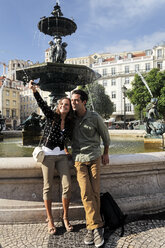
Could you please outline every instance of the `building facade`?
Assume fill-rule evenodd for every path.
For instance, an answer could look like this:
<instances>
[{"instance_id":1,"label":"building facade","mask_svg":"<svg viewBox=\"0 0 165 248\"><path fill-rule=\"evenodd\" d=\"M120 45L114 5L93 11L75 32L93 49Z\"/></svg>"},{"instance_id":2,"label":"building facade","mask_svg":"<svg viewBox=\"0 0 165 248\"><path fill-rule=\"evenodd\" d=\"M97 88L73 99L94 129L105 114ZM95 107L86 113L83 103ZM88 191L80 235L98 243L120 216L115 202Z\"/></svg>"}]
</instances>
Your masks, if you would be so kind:
<instances>
[{"instance_id":1,"label":"building facade","mask_svg":"<svg viewBox=\"0 0 165 248\"><path fill-rule=\"evenodd\" d=\"M43 116L43 112L41 110L38 106L36 101L33 95L33 94L32 90L27 87L29 86L26 86L20 93L20 119L22 124L33 112L34 112L38 114L39 115ZM42 90L38 89L39 92L44 101L46 101L50 106L50 96L49 98L50 92L44 91L40 91Z\"/></svg>"},{"instance_id":2,"label":"building facade","mask_svg":"<svg viewBox=\"0 0 165 248\"><path fill-rule=\"evenodd\" d=\"M111 117L117 121L126 119L127 121L134 120L134 106L130 102L125 96L125 91L132 88L131 84L137 71L140 71L140 73L148 72L154 68L158 68L161 70L165 70L165 42L162 43L149 49L142 51L125 52L116 54L104 53L100 54L96 53L92 55L86 57L76 58L70 58L66 60L66 63L78 64L82 64L86 65L90 67L101 75L98 82L105 87L105 91L109 96L114 105L114 111ZM88 61L88 63L85 62Z\"/></svg>"},{"instance_id":3,"label":"building facade","mask_svg":"<svg viewBox=\"0 0 165 248\"><path fill-rule=\"evenodd\" d=\"M88 56L75 58L70 58L66 59L65 63L72 64L87 65L102 76L97 81L105 87L105 91L109 96L114 105L114 111L111 117L117 121L125 119L129 121L134 119L134 107L125 96L124 90L131 89L131 84L137 71L144 72L148 72L154 68L158 68L161 70L165 70L165 42L162 43L149 49L142 51L125 52L116 54L108 53L96 53ZM27 87L24 87L22 82L16 80L16 70L19 68L23 68L33 63L31 61L15 60L10 60L8 66L4 66L9 68L7 75L0 78L0 110L4 118L6 118L6 128L14 128L27 119L32 112L36 112L37 114L42 115L42 111L38 108L32 93ZM50 104L49 92L40 91L41 94L44 100ZM45 52L45 62L49 62L49 48Z\"/></svg>"},{"instance_id":4,"label":"building facade","mask_svg":"<svg viewBox=\"0 0 165 248\"><path fill-rule=\"evenodd\" d=\"M5 120L5 129L16 129L22 123L34 112L40 115L44 115L40 109L37 104L32 91L27 87L29 86L24 86L23 82L21 81L16 80L16 70L20 68L23 68L30 65L31 62L27 61L19 60L10 60L9 63L8 67L8 71L5 76L0 77L0 110L2 115ZM39 90L41 95L45 101L47 101L50 105L50 101L49 92L47 92Z\"/></svg>"},{"instance_id":5,"label":"building facade","mask_svg":"<svg viewBox=\"0 0 165 248\"><path fill-rule=\"evenodd\" d=\"M18 86L20 86L22 82L17 81L13 81L7 78L3 78L2 80L1 78L0 97L0 108L3 118L5 118L5 129L16 129L19 124L20 126L20 91L22 89Z\"/></svg>"}]
</instances>

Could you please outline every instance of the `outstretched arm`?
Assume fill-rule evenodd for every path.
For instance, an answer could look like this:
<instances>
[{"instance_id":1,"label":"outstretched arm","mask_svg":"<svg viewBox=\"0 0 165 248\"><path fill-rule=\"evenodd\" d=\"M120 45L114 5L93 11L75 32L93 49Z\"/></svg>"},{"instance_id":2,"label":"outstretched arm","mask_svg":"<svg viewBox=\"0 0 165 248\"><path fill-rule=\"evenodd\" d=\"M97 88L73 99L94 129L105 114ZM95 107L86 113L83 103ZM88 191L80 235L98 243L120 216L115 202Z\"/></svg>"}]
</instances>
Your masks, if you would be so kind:
<instances>
[{"instance_id":1,"label":"outstretched arm","mask_svg":"<svg viewBox=\"0 0 165 248\"><path fill-rule=\"evenodd\" d=\"M54 113L44 100L42 98L37 90L38 86L33 84L33 80L30 80L29 84L29 88L32 89L33 93L38 105L41 109L44 114L47 118L52 118L52 116Z\"/></svg>"}]
</instances>

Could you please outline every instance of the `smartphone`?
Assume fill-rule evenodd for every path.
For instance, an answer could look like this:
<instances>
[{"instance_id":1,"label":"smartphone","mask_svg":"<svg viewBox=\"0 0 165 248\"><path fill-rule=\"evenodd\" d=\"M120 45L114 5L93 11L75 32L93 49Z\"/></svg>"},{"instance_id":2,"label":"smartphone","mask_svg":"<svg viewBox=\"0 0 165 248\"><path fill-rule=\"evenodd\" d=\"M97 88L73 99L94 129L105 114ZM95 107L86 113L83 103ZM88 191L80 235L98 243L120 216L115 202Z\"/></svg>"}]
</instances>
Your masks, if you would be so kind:
<instances>
[{"instance_id":1,"label":"smartphone","mask_svg":"<svg viewBox=\"0 0 165 248\"><path fill-rule=\"evenodd\" d=\"M35 79L33 80L33 84L38 84L40 80L40 78Z\"/></svg>"}]
</instances>

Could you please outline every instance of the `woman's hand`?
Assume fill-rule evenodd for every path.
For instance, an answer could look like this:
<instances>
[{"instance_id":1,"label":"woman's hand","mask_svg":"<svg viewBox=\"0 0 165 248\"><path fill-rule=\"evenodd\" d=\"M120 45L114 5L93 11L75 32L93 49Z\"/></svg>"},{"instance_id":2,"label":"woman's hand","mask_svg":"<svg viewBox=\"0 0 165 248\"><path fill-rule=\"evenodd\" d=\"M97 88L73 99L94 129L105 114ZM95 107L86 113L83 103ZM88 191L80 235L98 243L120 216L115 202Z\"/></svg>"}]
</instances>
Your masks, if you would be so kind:
<instances>
[{"instance_id":1,"label":"woman's hand","mask_svg":"<svg viewBox=\"0 0 165 248\"><path fill-rule=\"evenodd\" d=\"M34 82L35 81L31 80L29 82L29 89L32 89L33 92L36 92L37 90L37 88L36 90L37 86L33 84Z\"/></svg>"}]
</instances>

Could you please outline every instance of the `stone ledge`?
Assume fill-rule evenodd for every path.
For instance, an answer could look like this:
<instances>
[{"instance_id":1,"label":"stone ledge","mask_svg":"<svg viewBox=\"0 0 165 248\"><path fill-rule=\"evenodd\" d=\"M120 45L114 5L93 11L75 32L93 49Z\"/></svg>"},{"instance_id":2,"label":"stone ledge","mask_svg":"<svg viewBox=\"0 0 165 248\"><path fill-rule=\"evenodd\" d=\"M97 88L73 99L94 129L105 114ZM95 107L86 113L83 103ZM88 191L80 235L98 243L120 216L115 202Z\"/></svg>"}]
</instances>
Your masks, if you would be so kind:
<instances>
[{"instance_id":1,"label":"stone ledge","mask_svg":"<svg viewBox=\"0 0 165 248\"><path fill-rule=\"evenodd\" d=\"M129 154L125 154L111 155L109 156L110 160L110 161L109 165L103 166L105 165L102 165L101 170L101 174L110 173L121 172L119 173L129 172L133 172L143 170L141 171L156 170L165 169L165 152L155 152L151 153L147 153ZM11 158L13 157L10 158L0 158L0 179L3 178L10 178L14 177L19 178L30 178L28 177L34 178L39 177L37 178L42 178L41 165L41 163L36 163L32 157L17 157ZM72 175L75 175L75 171L73 168L71 171ZM56 171L55 170L55 175L57 175Z\"/></svg>"},{"instance_id":2,"label":"stone ledge","mask_svg":"<svg viewBox=\"0 0 165 248\"><path fill-rule=\"evenodd\" d=\"M128 214L137 214L152 213L165 210L165 152L160 152L158 153L128 154L120 155L110 155L110 164L101 167L101 192L109 191L118 203L122 210ZM7 222L12 221L21 221L21 217L27 222L33 220L43 221L45 217L45 211L42 198L42 174L40 164L35 162L32 157L28 158L0 158L0 218ZM72 170L72 201L71 215L76 218L80 219L84 216L80 199L79 187L77 183L75 171ZM59 214L58 210L61 199L61 190L59 177L55 170L54 179L54 200L56 203L54 212L56 217L58 218ZM35 215L38 216L36 220Z\"/></svg>"},{"instance_id":3,"label":"stone ledge","mask_svg":"<svg viewBox=\"0 0 165 248\"><path fill-rule=\"evenodd\" d=\"M25 203L24 201L24 208L21 203L21 208L17 201L18 205L13 207L7 208L0 208L0 224L8 223L9 224L14 222L21 223L31 223L44 222L46 219L46 213L44 205L44 203L38 203L35 205L31 203L30 201L28 206L26 201ZM78 203L73 204L72 202L70 205L69 218L72 220L81 220L85 218L84 210L82 204ZM62 212L62 204L58 203L54 203L53 205L52 203L52 212L54 217L54 221L59 221L61 220ZM11 203L14 205L15 201ZM9 205L11 205L9 201L8 200Z\"/></svg>"},{"instance_id":4,"label":"stone ledge","mask_svg":"<svg viewBox=\"0 0 165 248\"><path fill-rule=\"evenodd\" d=\"M109 133L111 137L121 137L119 138L124 137L137 138L141 138L143 139L146 134L146 131L144 130L125 130L119 129L115 130L111 129L110 131L109 129Z\"/></svg>"}]
</instances>

